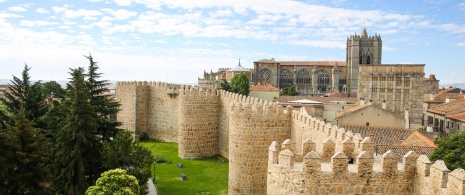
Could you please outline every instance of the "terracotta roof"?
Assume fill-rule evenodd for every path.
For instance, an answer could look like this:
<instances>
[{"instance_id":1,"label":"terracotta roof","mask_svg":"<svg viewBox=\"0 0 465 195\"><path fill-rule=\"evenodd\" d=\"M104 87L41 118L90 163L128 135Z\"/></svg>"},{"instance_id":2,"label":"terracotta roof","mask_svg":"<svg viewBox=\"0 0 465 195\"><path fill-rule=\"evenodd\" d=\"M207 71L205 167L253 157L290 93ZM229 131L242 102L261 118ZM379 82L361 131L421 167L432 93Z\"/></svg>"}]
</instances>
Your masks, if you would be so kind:
<instances>
[{"instance_id":1,"label":"terracotta roof","mask_svg":"<svg viewBox=\"0 0 465 195\"><path fill-rule=\"evenodd\" d=\"M365 108L373 105L369 103L367 103L367 104L355 106L351 108L345 110L337 115L336 118L338 118L351 113Z\"/></svg>"},{"instance_id":2,"label":"terracotta roof","mask_svg":"<svg viewBox=\"0 0 465 195\"><path fill-rule=\"evenodd\" d=\"M423 134L419 131L418 130L416 131L408 137L405 140L401 145L406 146L415 146L432 147L436 147L436 146L433 141L433 140Z\"/></svg>"},{"instance_id":3,"label":"terracotta roof","mask_svg":"<svg viewBox=\"0 0 465 195\"><path fill-rule=\"evenodd\" d=\"M460 99L464 99L464 96L465 94L453 93L444 93L437 95L434 99L435 101L439 101L444 102L447 100L445 99L456 99L456 100Z\"/></svg>"},{"instance_id":4,"label":"terracotta roof","mask_svg":"<svg viewBox=\"0 0 465 195\"><path fill-rule=\"evenodd\" d=\"M408 137L416 131L414 130L405 129L401 128L383 127L366 126L358 125L339 125L339 127L343 128L347 131L351 130L354 134L359 133L363 137L370 137L375 145L399 145Z\"/></svg>"},{"instance_id":5,"label":"terracotta roof","mask_svg":"<svg viewBox=\"0 0 465 195\"><path fill-rule=\"evenodd\" d=\"M329 103L333 101L345 101L353 103L357 102L357 98L356 96L354 97L323 97L305 96L281 96L279 97L274 99L274 101L285 102L302 99L307 99L321 102L325 103Z\"/></svg>"},{"instance_id":6,"label":"terracotta roof","mask_svg":"<svg viewBox=\"0 0 465 195\"><path fill-rule=\"evenodd\" d=\"M401 161L403 156L408 152L410 151L414 151L416 154L429 156L433 151L436 148L432 147L428 147L410 146L402 146L384 145L376 145L375 148L375 152L379 155L383 154L388 151L391 150L399 159L397 160Z\"/></svg>"},{"instance_id":7,"label":"terracotta roof","mask_svg":"<svg viewBox=\"0 0 465 195\"><path fill-rule=\"evenodd\" d=\"M357 93L350 93L352 94L344 93L330 93L332 94L327 94L328 97L356 97L357 95Z\"/></svg>"},{"instance_id":8,"label":"terracotta roof","mask_svg":"<svg viewBox=\"0 0 465 195\"><path fill-rule=\"evenodd\" d=\"M250 87L250 91L280 91L279 89L270 84L265 82L262 82L256 85L254 85Z\"/></svg>"},{"instance_id":9,"label":"terracotta roof","mask_svg":"<svg viewBox=\"0 0 465 195\"><path fill-rule=\"evenodd\" d=\"M431 108L427 109L427 112L435 113L438 114L445 115L448 113L453 111L465 109L465 99L459 99L461 100L452 101L448 103L445 103L433 106Z\"/></svg>"},{"instance_id":10,"label":"terracotta roof","mask_svg":"<svg viewBox=\"0 0 465 195\"><path fill-rule=\"evenodd\" d=\"M335 65L336 62L337 64L337 66L342 67L342 66L346 66L346 62L344 61L275 61L278 63L283 66L296 66L294 65L301 66L314 66L315 64L318 66L331 66L331 67Z\"/></svg>"},{"instance_id":11,"label":"terracotta roof","mask_svg":"<svg viewBox=\"0 0 465 195\"><path fill-rule=\"evenodd\" d=\"M451 115L448 115L447 118L449 118L465 122L465 112L460 113Z\"/></svg>"}]
</instances>

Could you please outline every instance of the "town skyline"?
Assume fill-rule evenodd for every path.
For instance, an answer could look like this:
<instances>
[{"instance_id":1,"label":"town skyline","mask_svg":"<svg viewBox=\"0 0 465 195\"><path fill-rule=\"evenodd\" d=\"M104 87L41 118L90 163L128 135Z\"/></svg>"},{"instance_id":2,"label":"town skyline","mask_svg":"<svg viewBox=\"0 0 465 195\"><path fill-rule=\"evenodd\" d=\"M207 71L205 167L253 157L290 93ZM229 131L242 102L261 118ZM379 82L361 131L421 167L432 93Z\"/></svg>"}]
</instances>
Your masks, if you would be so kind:
<instances>
[{"instance_id":1,"label":"town skyline","mask_svg":"<svg viewBox=\"0 0 465 195\"><path fill-rule=\"evenodd\" d=\"M425 64L425 77L430 74L435 74L442 84L463 83L465 42L465 3L458 1L392 1L388 2L338 1L236 1L232 2L214 1L191 2L187 1L102 0L72 1L49 1L39 4L32 1L0 0L0 53L0 79L11 79L11 75L19 76L26 62L32 68L30 74L33 80L67 80L69 68L88 67L88 61L82 56L91 53L104 74L104 79L124 81L160 81L176 83L197 83L197 77L203 77L203 71L215 71L219 68L231 68L237 65L240 58L243 67L253 68L253 61L273 58L279 61L345 61L346 38L366 28L370 36L380 34L383 41L382 64Z\"/></svg>"}]
</instances>

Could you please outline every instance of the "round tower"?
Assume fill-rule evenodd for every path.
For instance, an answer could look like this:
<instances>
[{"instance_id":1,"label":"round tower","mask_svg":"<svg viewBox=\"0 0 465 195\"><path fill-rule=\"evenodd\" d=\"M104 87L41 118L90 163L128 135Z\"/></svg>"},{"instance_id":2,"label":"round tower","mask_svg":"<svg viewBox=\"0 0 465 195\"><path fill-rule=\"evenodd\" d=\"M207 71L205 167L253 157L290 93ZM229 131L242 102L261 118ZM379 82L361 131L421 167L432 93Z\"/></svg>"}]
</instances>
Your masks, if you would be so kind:
<instances>
[{"instance_id":1,"label":"round tower","mask_svg":"<svg viewBox=\"0 0 465 195\"><path fill-rule=\"evenodd\" d=\"M230 122L229 157L229 183L228 194L258 194L262 195L267 193L266 191L268 156L268 149L273 140L279 140L281 142L290 137L290 119L291 107L285 111L281 106L266 105L266 106L237 103L233 110Z\"/></svg>"},{"instance_id":2,"label":"round tower","mask_svg":"<svg viewBox=\"0 0 465 195\"><path fill-rule=\"evenodd\" d=\"M213 156L219 154L218 127L218 121L219 99L215 90L201 90L180 91L181 104L180 108L179 117L180 122L178 136L178 154L180 158L187 159L199 159Z\"/></svg>"}]
</instances>

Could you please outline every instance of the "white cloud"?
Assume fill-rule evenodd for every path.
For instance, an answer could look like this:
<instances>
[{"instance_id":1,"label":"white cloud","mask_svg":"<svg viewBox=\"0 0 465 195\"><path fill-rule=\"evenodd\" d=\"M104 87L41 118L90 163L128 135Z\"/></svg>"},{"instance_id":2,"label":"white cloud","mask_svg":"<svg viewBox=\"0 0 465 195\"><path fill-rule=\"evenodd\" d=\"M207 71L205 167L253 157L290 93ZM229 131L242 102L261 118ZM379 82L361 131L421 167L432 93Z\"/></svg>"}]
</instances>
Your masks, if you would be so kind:
<instances>
[{"instance_id":1,"label":"white cloud","mask_svg":"<svg viewBox=\"0 0 465 195\"><path fill-rule=\"evenodd\" d=\"M132 0L114 0L115 3L120 6L127 6L132 4Z\"/></svg>"},{"instance_id":2,"label":"white cloud","mask_svg":"<svg viewBox=\"0 0 465 195\"><path fill-rule=\"evenodd\" d=\"M6 0L0 0L0 3L6 2Z\"/></svg>"},{"instance_id":3,"label":"white cloud","mask_svg":"<svg viewBox=\"0 0 465 195\"><path fill-rule=\"evenodd\" d=\"M133 17L137 15L137 12L134 12L123 9L121 9L115 10L106 8L101 10L104 11L110 14L116 18L114 19L121 20L125 20L129 18Z\"/></svg>"},{"instance_id":4,"label":"white cloud","mask_svg":"<svg viewBox=\"0 0 465 195\"><path fill-rule=\"evenodd\" d=\"M39 8L35 10L37 13L49 13L49 11L43 8Z\"/></svg>"},{"instance_id":5,"label":"white cloud","mask_svg":"<svg viewBox=\"0 0 465 195\"><path fill-rule=\"evenodd\" d=\"M57 22L40 21L23 20L21 20L19 26L31 27L40 26L46 26L55 25L59 23Z\"/></svg>"},{"instance_id":6,"label":"white cloud","mask_svg":"<svg viewBox=\"0 0 465 195\"><path fill-rule=\"evenodd\" d=\"M9 7L8 9L9 11L18 12L23 12L27 10L23 7L17 6L13 6L15 7Z\"/></svg>"},{"instance_id":7,"label":"white cloud","mask_svg":"<svg viewBox=\"0 0 465 195\"><path fill-rule=\"evenodd\" d=\"M459 25L452 23L449 23L445 24L437 25L438 30L441 30L449 32L454 34L458 34L465 33L465 25Z\"/></svg>"},{"instance_id":8,"label":"white cloud","mask_svg":"<svg viewBox=\"0 0 465 195\"><path fill-rule=\"evenodd\" d=\"M465 42L460 42L456 44L458 47L465 47Z\"/></svg>"},{"instance_id":9,"label":"white cloud","mask_svg":"<svg viewBox=\"0 0 465 195\"><path fill-rule=\"evenodd\" d=\"M60 13L68 9L66 8L68 7L59 7L55 6L51 8L53 9L55 13Z\"/></svg>"},{"instance_id":10,"label":"white cloud","mask_svg":"<svg viewBox=\"0 0 465 195\"><path fill-rule=\"evenodd\" d=\"M465 2L461 2L463 3L459 3L457 6L460 10L464 10L465 12Z\"/></svg>"},{"instance_id":11,"label":"white cloud","mask_svg":"<svg viewBox=\"0 0 465 195\"><path fill-rule=\"evenodd\" d=\"M104 14L103 13L99 11L95 10L91 10L79 9L77 10L65 10L63 14L64 17L69 18L78 18L82 17L85 20L93 20L97 19L96 16L100 16Z\"/></svg>"},{"instance_id":12,"label":"white cloud","mask_svg":"<svg viewBox=\"0 0 465 195\"><path fill-rule=\"evenodd\" d=\"M228 17L233 15L233 12L229 9L221 9L209 14L212 17Z\"/></svg>"}]
</instances>

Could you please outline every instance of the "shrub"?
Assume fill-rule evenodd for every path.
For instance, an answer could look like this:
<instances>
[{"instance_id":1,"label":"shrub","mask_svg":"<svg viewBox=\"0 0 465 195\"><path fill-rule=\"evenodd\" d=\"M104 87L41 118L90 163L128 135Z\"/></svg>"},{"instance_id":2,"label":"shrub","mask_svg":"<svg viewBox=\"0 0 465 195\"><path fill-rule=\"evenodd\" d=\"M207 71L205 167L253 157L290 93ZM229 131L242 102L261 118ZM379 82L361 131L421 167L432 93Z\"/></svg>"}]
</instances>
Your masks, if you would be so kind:
<instances>
[{"instance_id":1,"label":"shrub","mask_svg":"<svg viewBox=\"0 0 465 195\"><path fill-rule=\"evenodd\" d=\"M144 132L140 135L139 140L140 141L145 141L150 139L150 138L147 132Z\"/></svg>"},{"instance_id":2,"label":"shrub","mask_svg":"<svg viewBox=\"0 0 465 195\"><path fill-rule=\"evenodd\" d=\"M168 161L162 156L156 156L154 160L156 163L165 163Z\"/></svg>"}]
</instances>

